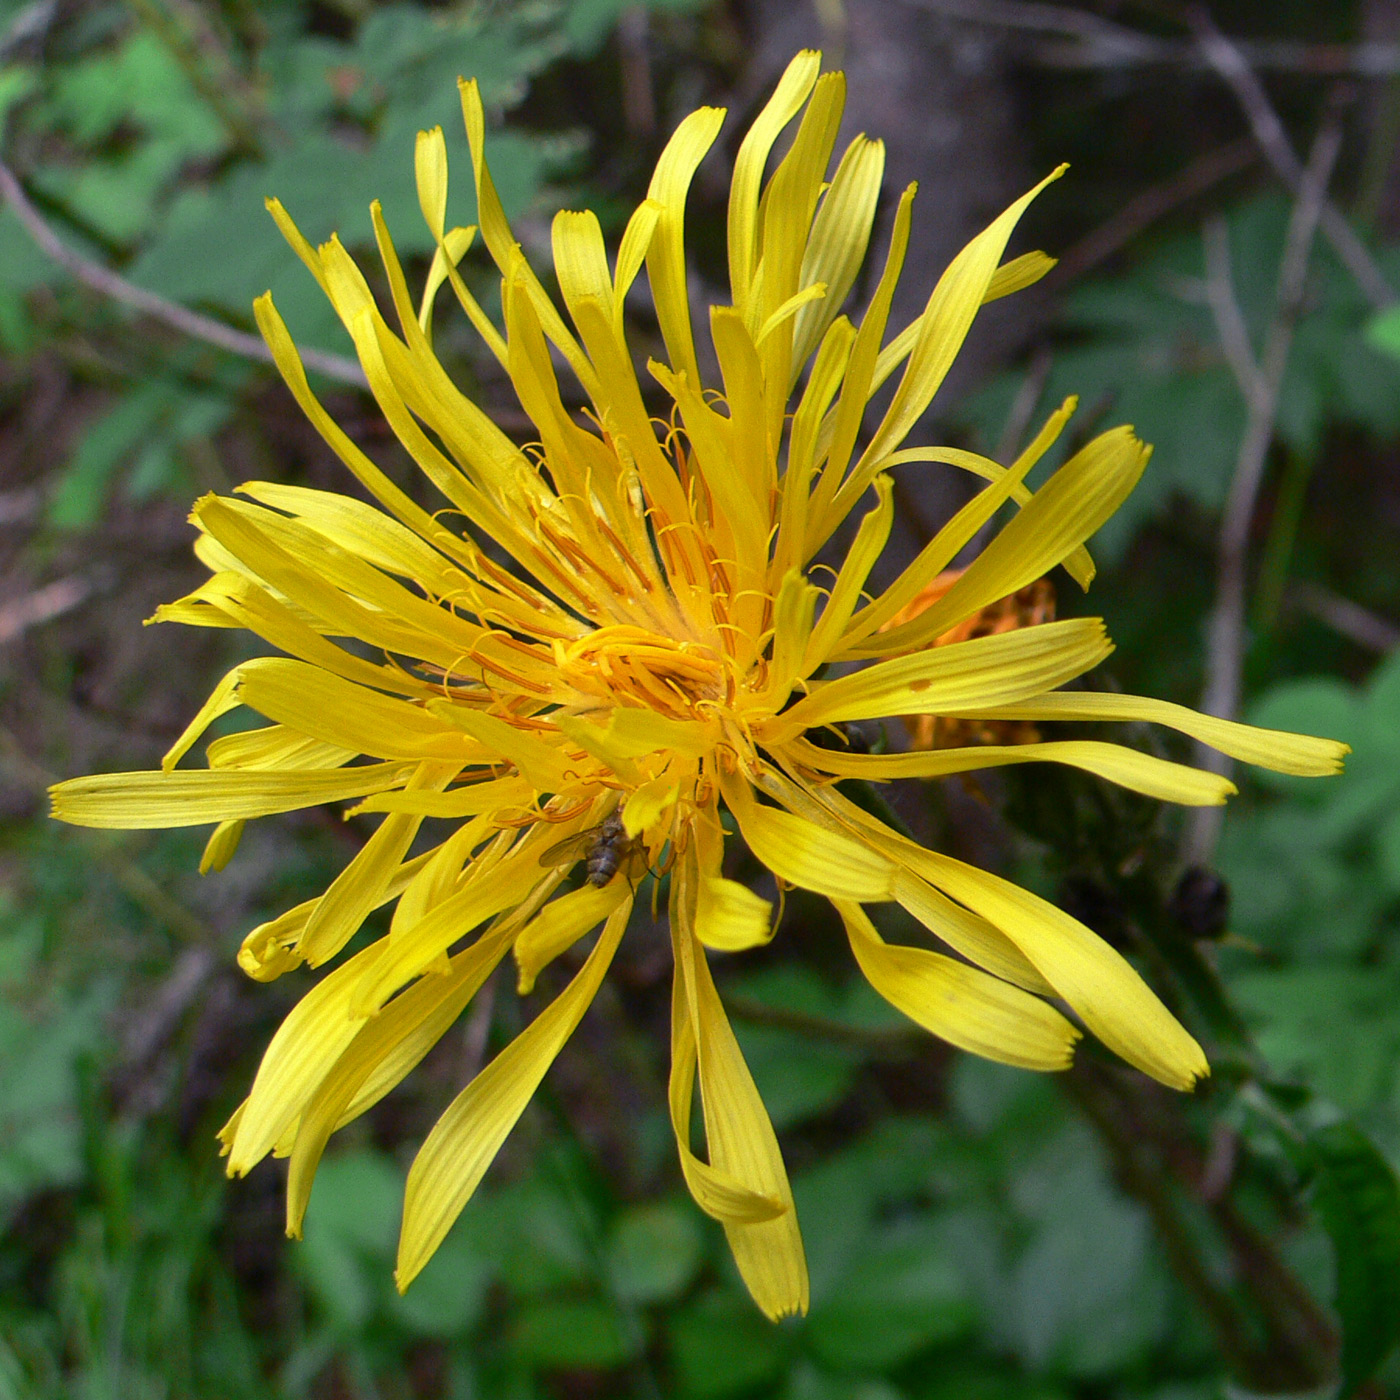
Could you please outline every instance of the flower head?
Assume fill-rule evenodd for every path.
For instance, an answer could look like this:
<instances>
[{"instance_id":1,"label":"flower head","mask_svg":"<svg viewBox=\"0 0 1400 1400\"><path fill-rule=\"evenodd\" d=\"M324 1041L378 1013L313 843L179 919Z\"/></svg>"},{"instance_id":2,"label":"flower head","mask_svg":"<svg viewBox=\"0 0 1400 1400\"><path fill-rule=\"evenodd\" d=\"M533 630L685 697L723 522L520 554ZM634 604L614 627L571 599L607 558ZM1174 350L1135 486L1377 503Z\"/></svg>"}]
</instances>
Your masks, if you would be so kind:
<instances>
[{"instance_id":1,"label":"flower head","mask_svg":"<svg viewBox=\"0 0 1400 1400\"><path fill-rule=\"evenodd\" d=\"M1036 1070L1064 1068L1080 1030L1055 1002L1135 1066L1180 1089L1208 1071L1202 1051L1119 954L1066 914L1002 879L909 841L842 795L838 780L925 777L1029 760L1066 763L1167 801L1221 803L1229 781L1107 743L1054 741L868 755L836 751L807 737L846 721L917 715L984 721L1149 720L1175 727L1238 758L1301 774L1336 771L1342 745L1255 730L1140 697L1059 691L1110 652L1101 621L1076 617L948 640L957 627L1061 565L1086 587L1094 571L1083 545L1134 487L1149 450L1123 427L1094 438L1032 494L1023 483L1074 410L1068 402L1009 467L953 448L907 446L982 303L1033 282L1051 263L1040 253L1002 261L1017 219L1057 170L959 252L913 323L892 333L888 313L907 247L914 189L903 192L869 307L854 320L841 311L867 253L883 172L883 146L858 136L831 170L845 81L801 53L738 147L727 217L731 303L707 311L721 385L704 386L687 288L684 215L688 185L724 121L718 109L695 111L674 133L611 262L594 215L562 211L552 225L559 308L512 238L485 161L482 106L474 83L461 86L483 244L500 271L503 326L490 320L457 271L476 231L446 227L447 167L441 131L418 137L418 194L437 252L416 305L377 204L373 222L393 304L387 315L338 239L313 250L277 203L271 211L341 317L388 423L446 504L430 513L374 464L322 408L269 296L257 301L257 320L293 395L378 507L340 495L258 481L196 505L197 551L213 576L158 619L249 630L279 652L233 668L155 772L77 779L54 790L55 815L85 825L142 827L217 823L204 864L227 861L246 819L346 799L383 821L326 892L250 933L239 963L259 980L336 959L373 909L394 902L389 930L312 985L271 1041L248 1097L223 1132L231 1172L244 1173L270 1151L290 1154L288 1229L297 1233L325 1142L408 1075L509 952L529 988L542 966L602 925L573 981L451 1102L409 1171L397 1279L405 1287L440 1243L597 990L629 922L639 873L668 871L674 975L669 1103L683 1172L695 1200L724 1226L745 1283L770 1317L807 1307L803 1247L778 1143L718 999L705 952L762 945L773 933L770 903L723 874L726 809L751 851L779 880L830 898L870 983L917 1023L965 1050ZM866 590L893 523L892 471L946 462L987 482L886 589ZM454 385L432 351L433 307L445 282L510 379L538 439L518 446ZM644 264L665 354L638 380L623 305ZM866 909L897 902L949 951L886 944ZM210 743L207 771L176 767L214 719L242 705L269 723ZM935 601L925 591L1005 505L1016 513ZM832 581L819 586L813 562L854 510L863 512ZM437 845L410 855L426 819L453 823ZM691 1104L699 1080L705 1155L691 1141ZM893 379L887 407L863 437L872 396ZM775 141L794 122L792 142L765 180Z\"/></svg>"}]
</instances>

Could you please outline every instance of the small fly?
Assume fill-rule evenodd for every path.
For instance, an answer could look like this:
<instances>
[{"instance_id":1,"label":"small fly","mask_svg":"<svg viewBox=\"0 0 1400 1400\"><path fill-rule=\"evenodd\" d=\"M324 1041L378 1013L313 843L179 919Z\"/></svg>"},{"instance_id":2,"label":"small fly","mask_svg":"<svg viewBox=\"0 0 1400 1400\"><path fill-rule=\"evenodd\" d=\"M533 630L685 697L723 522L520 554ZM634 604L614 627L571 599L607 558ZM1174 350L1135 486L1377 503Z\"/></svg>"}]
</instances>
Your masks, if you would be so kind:
<instances>
[{"instance_id":1,"label":"small fly","mask_svg":"<svg viewBox=\"0 0 1400 1400\"><path fill-rule=\"evenodd\" d=\"M556 866L584 857L587 882L595 888L602 888L608 885L619 871L641 848L640 839L627 835L620 812L614 810L597 826L575 834L547 848L538 858L541 866Z\"/></svg>"}]
</instances>

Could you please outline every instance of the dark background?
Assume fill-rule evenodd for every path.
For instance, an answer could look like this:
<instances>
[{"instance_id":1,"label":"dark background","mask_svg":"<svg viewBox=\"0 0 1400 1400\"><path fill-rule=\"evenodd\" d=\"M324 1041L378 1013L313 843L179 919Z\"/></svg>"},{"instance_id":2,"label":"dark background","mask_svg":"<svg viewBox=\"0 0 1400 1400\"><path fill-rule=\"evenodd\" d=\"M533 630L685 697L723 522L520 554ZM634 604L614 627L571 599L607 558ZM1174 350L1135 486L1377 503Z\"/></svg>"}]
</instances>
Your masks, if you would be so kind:
<instances>
[{"instance_id":1,"label":"dark background","mask_svg":"<svg viewBox=\"0 0 1400 1400\"><path fill-rule=\"evenodd\" d=\"M685 1396L686 1400L1208 1400L1228 1394L1332 1393L1337 1364L1369 1396L1400 1394L1400 1368L1383 1360L1400 1326L1400 966L1395 937L1400 867L1400 573L1400 321L1384 307L1400 277L1400 3L1231 0L1208 11L1163 3L1038 4L1011 0L654 0L380 5L371 0L0 0L0 153L31 213L0 212L0 1398ZM1236 489L1234 557L1244 559L1243 713L1352 742L1349 774L1324 784L1246 778L1217 843L1150 808L1053 774L898 795L926 837L1055 897L1127 949L1213 1052L1215 1080L1188 1103L1086 1051L1075 1074L1050 1079L988 1065L907 1033L855 976L818 901L794 897L771 950L715 969L785 1148L812 1264L812 1316L772 1328L746 1300L716 1229L684 1197L664 1110L669 965L662 936L639 921L611 980L438 1258L403 1300L389 1279L405 1162L455 1090L555 989L518 1001L506 974L402 1090L332 1144L300 1244L283 1240L280 1165L225 1183L213 1142L298 986L251 984L232 961L247 928L323 887L365 834L328 811L257 823L227 871L198 878L201 833L99 834L50 824L41 791L56 776L153 766L246 639L140 623L201 579L185 514L195 495L263 476L344 491L349 484L265 362L171 328L173 306L247 333L252 298L270 286L300 343L344 356L351 348L261 206L276 193L310 237L369 243L368 201L380 197L403 255L427 263L411 173L414 132L441 121L453 163L452 221L471 222L471 179L454 78L478 75L488 103L492 167L521 241L543 268L553 210L588 205L616 237L675 121L702 102L732 110L692 197L691 254L706 293L720 300L728 162L745 125L796 48L816 44L851 77L847 127L886 139L889 201L912 178L921 186L896 325L916 314L947 258L1008 202L1062 159L1073 166L1031 209L1011 251L1042 247L1063 260L1045 283L984 313L926 428L1007 461L1047 411L1076 391L1084 434L1126 420L1157 448L1141 488L1093 546L1102 572L1087 602L1060 576L1061 612L1101 611L1120 645L1103 681L1190 704L1230 657L1209 645L1227 497L1255 461L1258 490ZM1348 263L1325 235L1307 240L1280 306L1280 263L1297 197L1278 140L1306 162L1320 131L1341 141L1327 196L1362 251ZM505 384L444 301L437 340L447 365L512 433L530 433ZM1219 326L1222 294L1254 352L1286 338L1276 404L1253 422ZM921 544L963 488L921 468L900 483L897 549ZM320 389L357 441L410 480L368 396L327 376ZM1188 838L1233 896L1224 925L1175 891ZM1229 81L1209 59L1211 25L1238 41L1247 72ZM36 219L79 260L86 285L34 242ZM469 275L489 303L494 279L473 253ZM128 305L133 285L161 299L152 315Z\"/></svg>"}]
</instances>

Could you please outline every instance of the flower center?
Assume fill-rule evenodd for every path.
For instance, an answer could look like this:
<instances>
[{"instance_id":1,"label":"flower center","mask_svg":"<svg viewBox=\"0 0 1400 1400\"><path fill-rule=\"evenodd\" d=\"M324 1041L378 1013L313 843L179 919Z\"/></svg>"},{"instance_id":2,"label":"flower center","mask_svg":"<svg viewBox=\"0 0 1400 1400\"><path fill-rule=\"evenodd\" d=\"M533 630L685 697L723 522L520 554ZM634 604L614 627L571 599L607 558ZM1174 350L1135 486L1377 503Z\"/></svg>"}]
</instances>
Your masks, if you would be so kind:
<instances>
[{"instance_id":1,"label":"flower center","mask_svg":"<svg viewBox=\"0 0 1400 1400\"><path fill-rule=\"evenodd\" d=\"M616 705L647 708L680 719L702 718L727 701L732 690L725 659L717 650L696 641L680 641L628 624L613 624L601 627L569 645L555 643L555 657L563 679L576 690Z\"/></svg>"}]
</instances>

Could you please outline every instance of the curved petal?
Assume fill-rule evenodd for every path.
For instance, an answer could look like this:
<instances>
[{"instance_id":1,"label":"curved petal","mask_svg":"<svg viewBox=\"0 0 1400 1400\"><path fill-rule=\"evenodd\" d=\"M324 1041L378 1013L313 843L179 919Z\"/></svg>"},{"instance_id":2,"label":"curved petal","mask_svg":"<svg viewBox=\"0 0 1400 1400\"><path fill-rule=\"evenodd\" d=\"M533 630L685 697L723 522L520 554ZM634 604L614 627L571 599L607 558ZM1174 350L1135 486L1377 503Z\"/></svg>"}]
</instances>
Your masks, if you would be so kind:
<instances>
[{"instance_id":1,"label":"curved petal","mask_svg":"<svg viewBox=\"0 0 1400 1400\"><path fill-rule=\"evenodd\" d=\"M619 943L632 909L630 900L613 911L586 962L566 989L457 1096L435 1125L416 1156L408 1176L395 1278L402 1293L431 1257L472 1194L554 1060L592 1002Z\"/></svg>"},{"instance_id":2,"label":"curved petal","mask_svg":"<svg viewBox=\"0 0 1400 1400\"><path fill-rule=\"evenodd\" d=\"M922 948L885 944L860 905L847 901L833 901L845 925L853 953L866 978L880 995L926 1030L960 1048L1000 1062L1034 1070L1052 1071L1068 1068L1079 1031L1044 1001L956 960Z\"/></svg>"}]
</instances>

